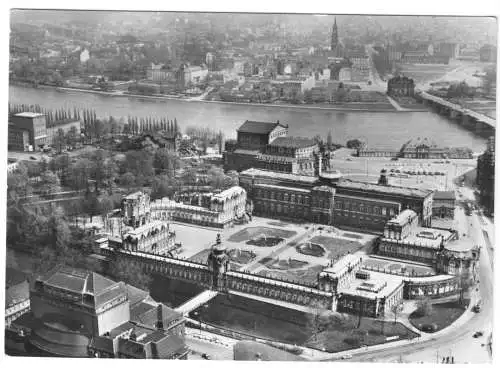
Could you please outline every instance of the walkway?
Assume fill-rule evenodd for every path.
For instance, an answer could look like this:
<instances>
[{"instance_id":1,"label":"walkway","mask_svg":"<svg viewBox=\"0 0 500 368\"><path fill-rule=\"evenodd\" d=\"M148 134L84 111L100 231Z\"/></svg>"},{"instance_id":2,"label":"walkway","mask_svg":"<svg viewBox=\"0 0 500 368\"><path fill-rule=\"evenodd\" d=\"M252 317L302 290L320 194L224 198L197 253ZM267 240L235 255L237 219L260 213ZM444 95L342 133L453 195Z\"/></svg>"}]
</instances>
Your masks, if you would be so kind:
<instances>
[{"instance_id":1,"label":"walkway","mask_svg":"<svg viewBox=\"0 0 500 368\"><path fill-rule=\"evenodd\" d=\"M290 247L290 243L298 244L312 232L314 228L310 228L302 234L300 234L292 238L285 240L285 243L281 246L273 251L269 254L265 255L262 257L258 257L252 261L242 267L239 271L253 271L263 265L258 262L264 257L274 259Z\"/></svg>"},{"instance_id":2,"label":"walkway","mask_svg":"<svg viewBox=\"0 0 500 368\"><path fill-rule=\"evenodd\" d=\"M392 98L388 95L386 96L389 101L394 108L398 111L407 111L408 109L402 107Z\"/></svg>"},{"instance_id":3,"label":"walkway","mask_svg":"<svg viewBox=\"0 0 500 368\"><path fill-rule=\"evenodd\" d=\"M218 295L218 292L213 290L205 290L196 296L186 302L174 310L186 316L191 312L214 298Z\"/></svg>"}]
</instances>

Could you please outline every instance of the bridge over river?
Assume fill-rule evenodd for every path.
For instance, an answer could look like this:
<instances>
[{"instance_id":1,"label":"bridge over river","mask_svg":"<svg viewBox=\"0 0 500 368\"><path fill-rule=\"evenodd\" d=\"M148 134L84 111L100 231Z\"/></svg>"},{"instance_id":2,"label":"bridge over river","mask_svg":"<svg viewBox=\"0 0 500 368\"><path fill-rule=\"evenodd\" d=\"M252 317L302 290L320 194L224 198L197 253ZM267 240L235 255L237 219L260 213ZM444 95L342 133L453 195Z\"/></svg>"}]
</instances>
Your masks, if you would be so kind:
<instances>
[{"instance_id":1,"label":"bridge over river","mask_svg":"<svg viewBox=\"0 0 500 368\"><path fill-rule=\"evenodd\" d=\"M496 127L496 120L493 118L484 114L451 102L437 96L432 95L426 92L421 92L416 96L424 101L424 103L432 106L437 109L440 114L449 116L453 120L466 127L473 130L478 133L494 134Z\"/></svg>"}]
</instances>

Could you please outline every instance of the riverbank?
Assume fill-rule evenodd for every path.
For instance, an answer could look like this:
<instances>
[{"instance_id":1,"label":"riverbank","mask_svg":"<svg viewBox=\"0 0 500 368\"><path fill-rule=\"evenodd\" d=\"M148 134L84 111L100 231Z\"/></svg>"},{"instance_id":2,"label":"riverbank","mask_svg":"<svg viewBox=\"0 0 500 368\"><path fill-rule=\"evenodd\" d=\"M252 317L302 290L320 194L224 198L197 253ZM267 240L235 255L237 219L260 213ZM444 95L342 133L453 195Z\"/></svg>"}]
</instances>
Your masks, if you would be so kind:
<instances>
[{"instance_id":1,"label":"riverbank","mask_svg":"<svg viewBox=\"0 0 500 368\"><path fill-rule=\"evenodd\" d=\"M60 87L45 85L40 85L37 87L23 85L21 87L37 89L51 89L62 92L72 92L85 93L113 97L124 97L151 100L163 100L167 101L171 100L190 103L203 103L227 105L234 105L260 107L284 108L288 109L303 110L341 111L345 111L373 113L397 113L420 112L425 112L428 110L416 109L411 109L399 110L386 108L384 104L380 104L380 108L359 108L359 103L353 103L351 107L344 104L340 107L320 106L309 106L301 105L279 104L252 103L240 102L220 101L202 100L195 98L187 98L165 95L149 95L133 94L126 92L112 92L100 91L67 87ZM361 105L365 106L368 104L364 103ZM19 85L14 82L13 85Z\"/></svg>"}]
</instances>

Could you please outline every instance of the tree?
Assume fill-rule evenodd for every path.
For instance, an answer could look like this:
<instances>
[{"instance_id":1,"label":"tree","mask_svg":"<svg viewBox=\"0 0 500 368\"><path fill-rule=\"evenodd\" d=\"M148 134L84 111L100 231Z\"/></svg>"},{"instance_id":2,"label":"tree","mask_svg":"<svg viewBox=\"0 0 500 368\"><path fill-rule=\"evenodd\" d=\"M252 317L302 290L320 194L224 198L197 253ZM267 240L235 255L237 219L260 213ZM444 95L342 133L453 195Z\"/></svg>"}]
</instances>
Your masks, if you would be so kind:
<instances>
[{"instance_id":1,"label":"tree","mask_svg":"<svg viewBox=\"0 0 500 368\"><path fill-rule=\"evenodd\" d=\"M225 175L223 169L218 167L213 167L208 171L209 183L214 189L220 189L224 187L225 177Z\"/></svg>"},{"instance_id":2,"label":"tree","mask_svg":"<svg viewBox=\"0 0 500 368\"><path fill-rule=\"evenodd\" d=\"M153 200L162 198L166 197L170 197L174 196L176 184L175 180L166 175L162 176L154 179L152 187L151 197Z\"/></svg>"},{"instance_id":3,"label":"tree","mask_svg":"<svg viewBox=\"0 0 500 368\"><path fill-rule=\"evenodd\" d=\"M119 258L115 258L111 263L109 267L109 272L111 276L117 280L124 281L124 282L140 289L148 291L152 279L143 269L139 264L128 260Z\"/></svg>"},{"instance_id":4,"label":"tree","mask_svg":"<svg viewBox=\"0 0 500 368\"><path fill-rule=\"evenodd\" d=\"M429 297L424 298L417 301L417 308L414 313L415 313L415 315L420 317L427 316L431 314L433 308L432 303Z\"/></svg>"},{"instance_id":5,"label":"tree","mask_svg":"<svg viewBox=\"0 0 500 368\"><path fill-rule=\"evenodd\" d=\"M394 315L394 322L395 324L397 320L397 316L401 310L402 304L400 303L396 303L398 304L393 304L391 307L391 311Z\"/></svg>"},{"instance_id":6,"label":"tree","mask_svg":"<svg viewBox=\"0 0 500 368\"><path fill-rule=\"evenodd\" d=\"M60 154L66 144L66 139L65 134L63 129L59 128L57 131L56 135L54 138L54 139L53 143L56 148L57 152Z\"/></svg>"},{"instance_id":7,"label":"tree","mask_svg":"<svg viewBox=\"0 0 500 368\"><path fill-rule=\"evenodd\" d=\"M74 126L72 126L68 132L66 136L67 142L67 144L73 148L75 148L77 143L79 139L77 128Z\"/></svg>"},{"instance_id":8,"label":"tree","mask_svg":"<svg viewBox=\"0 0 500 368\"><path fill-rule=\"evenodd\" d=\"M350 149L360 149L362 146L362 141L358 139L350 139L352 140L348 140L346 144L346 147Z\"/></svg>"},{"instance_id":9,"label":"tree","mask_svg":"<svg viewBox=\"0 0 500 368\"><path fill-rule=\"evenodd\" d=\"M325 306L320 303L312 303L311 307L312 311L311 313L307 313L306 318L307 316L306 328L310 335L310 339L313 341L317 340L319 334L326 332L331 329L344 329L348 327L348 321L344 315L328 310Z\"/></svg>"},{"instance_id":10,"label":"tree","mask_svg":"<svg viewBox=\"0 0 500 368\"><path fill-rule=\"evenodd\" d=\"M41 176L42 192L42 194L46 195L55 193L60 192L60 183L59 179L56 174L51 171L47 170L48 171L43 172Z\"/></svg>"}]
</instances>

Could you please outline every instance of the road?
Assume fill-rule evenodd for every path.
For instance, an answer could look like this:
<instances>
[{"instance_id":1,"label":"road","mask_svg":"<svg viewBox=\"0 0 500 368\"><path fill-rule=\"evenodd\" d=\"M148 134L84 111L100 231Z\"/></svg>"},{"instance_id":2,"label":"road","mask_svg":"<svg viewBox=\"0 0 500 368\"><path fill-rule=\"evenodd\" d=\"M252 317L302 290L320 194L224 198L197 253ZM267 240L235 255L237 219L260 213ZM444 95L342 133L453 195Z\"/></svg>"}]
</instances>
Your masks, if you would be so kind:
<instances>
[{"instance_id":1,"label":"road","mask_svg":"<svg viewBox=\"0 0 500 368\"><path fill-rule=\"evenodd\" d=\"M400 347L389 348L381 352L373 352L361 353L353 356L352 361L369 362L396 362L401 360L405 362L416 362L435 363L444 356L454 356L455 363L491 363L491 358L486 347L481 345L487 343L488 336L493 331L493 270L493 248L489 245L494 244L493 226L488 219L481 218L480 214L475 213L467 218L469 229L469 234L481 247L480 268L479 272L480 282L480 291L482 303L482 310L477 315L470 311L464 312L472 315L471 319L463 326L458 329L453 329L436 338L423 342L418 342ZM477 339L471 336L477 331L484 331L484 336ZM489 241L485 241L484 233L488 234Z\"/></svg>"}]
</instances>

